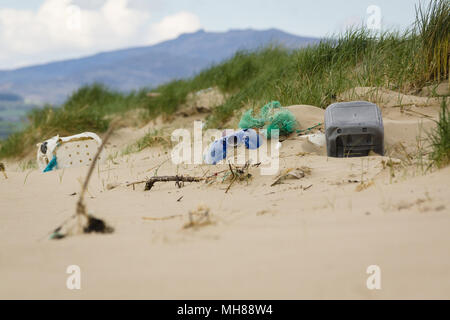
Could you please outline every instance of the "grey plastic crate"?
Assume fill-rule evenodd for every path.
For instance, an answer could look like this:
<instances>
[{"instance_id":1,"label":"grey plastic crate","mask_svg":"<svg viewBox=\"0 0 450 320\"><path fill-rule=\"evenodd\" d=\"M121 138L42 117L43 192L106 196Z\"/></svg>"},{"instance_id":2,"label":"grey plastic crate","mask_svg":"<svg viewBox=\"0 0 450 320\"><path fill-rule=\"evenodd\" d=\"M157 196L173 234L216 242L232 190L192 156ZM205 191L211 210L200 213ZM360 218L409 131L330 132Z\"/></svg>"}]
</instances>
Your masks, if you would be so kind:
<instances>
[{"instance_id":1,"label":"grey plastic crate","mask_svg":"<svg viewBox=\"0 0 450 320\"><path fill-rule=\"evenodd\" d=\"M328 106L325 112L325 130L328 156L335 157L344 157L367 156L371 151L384 156L384 130L381 112L377 105L366 101L355 101L351 102L334 103Z\"/></svg>"}]
</instances>

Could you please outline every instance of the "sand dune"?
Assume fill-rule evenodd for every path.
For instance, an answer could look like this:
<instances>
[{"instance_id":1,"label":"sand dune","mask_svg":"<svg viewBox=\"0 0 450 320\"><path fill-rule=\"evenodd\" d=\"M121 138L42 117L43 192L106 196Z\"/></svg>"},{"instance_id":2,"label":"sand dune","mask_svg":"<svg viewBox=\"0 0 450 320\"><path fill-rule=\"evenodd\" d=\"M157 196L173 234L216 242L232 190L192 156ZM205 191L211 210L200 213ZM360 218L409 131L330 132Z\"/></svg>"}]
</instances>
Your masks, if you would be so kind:
<instances>
[{"instance_id":1,"label":"sand dune","mask_svg":"<svg viewBox=\"0 0 450 320\"><path fill-rule=\"evenodd\" d=\"M175 165L167 160L171 152L160 148L149 148L137 153L117 157L100 166L92 177L87 202L88 209L115 227L115 233L108 235L78 235L57 241L48 240L48 233L74 212L80 185L87 171L86 166L41 174L38 170L22 171L13 163L6 163L8 179L0 178L0 298L60 298L67 299L90 298L206 298L244 299L249 298L288 299L307 298L450 298L450 203L449 190L450 168L432 172L416 161L405 161L421 147L419 142L434 125L433 119L437 119L439 106L436 101L421 97L407 97L407 106L400 107L391 97L397 93L383 91L383 100L376 99L382 108L386 139L387 156L340 159L326 157L324 150L295 135L282 142L280 153L280 171L290 168L308 167L312 171L301 179L290 179L273 186L274 176L261 175L260 168L250 167L252 178L247 182L235 183L226 194L228 183L187 183L179 189L172 183L158 183L150 192L143 192L143 184L132 187L126 183L152 176L156 170L159 175L179 174L201 176L228 169L226 165ZM140 129L124 128L115 133L106 150L112 155L153 128L158 128L166 132L178 127L192 128L192 120L204 118L202 114L176 118L172 123L153 122ZM323 121L323 110L312 106L289 106L304 129ZM196 228L183 228L189 220L188 212L202 204L210 209L210 223ZM66 289L66 266L75 264L81 267L82 290ZM371 291L366 288L366 268L371 265L381 266L382 289ZM359 98L364 98L371 89L357 89Z\"/></svg>"}]
</instances>

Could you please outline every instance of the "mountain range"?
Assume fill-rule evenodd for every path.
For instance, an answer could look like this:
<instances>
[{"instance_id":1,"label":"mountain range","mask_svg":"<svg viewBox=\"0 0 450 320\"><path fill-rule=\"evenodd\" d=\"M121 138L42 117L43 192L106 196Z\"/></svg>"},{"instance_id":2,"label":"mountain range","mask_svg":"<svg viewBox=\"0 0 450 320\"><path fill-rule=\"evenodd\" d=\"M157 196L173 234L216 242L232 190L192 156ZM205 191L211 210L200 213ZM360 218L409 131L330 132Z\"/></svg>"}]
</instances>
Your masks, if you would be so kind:
<instances>
[{"instance_id":1,"label":"mountain range","mask_svg":"<svg viewBox=\"0 0 450 320\"><path fill-rule=\"evenodd\" d=\"M144 87L154 87L170 80L189 77L212 64L218 63L230 57L239 50L252 50L271 44L284 46L288 48L296 48L315 43L320 39L315 38L296 36L276 29L258 30L248 29L244 30L232 30L225 32L206 32L201 30L194 33L182 34L178 38L150 46L132 48L100 53L87 57L56 62L4 71L0 71L0 94L12 94L19 95L28 103L41 104L45 103L60 104L75 90L83 85L95 82L102 83L111 88L122 91L127 91Z\"/></svg>"}]
</instances>

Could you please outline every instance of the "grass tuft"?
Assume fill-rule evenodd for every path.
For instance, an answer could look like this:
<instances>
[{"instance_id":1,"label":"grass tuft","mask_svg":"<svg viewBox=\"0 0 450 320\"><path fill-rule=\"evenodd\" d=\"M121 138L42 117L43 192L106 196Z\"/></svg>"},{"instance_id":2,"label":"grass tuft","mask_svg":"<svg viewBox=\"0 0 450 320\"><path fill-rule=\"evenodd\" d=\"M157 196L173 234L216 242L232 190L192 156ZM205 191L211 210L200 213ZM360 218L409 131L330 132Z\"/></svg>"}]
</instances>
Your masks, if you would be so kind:
<instances>
[{"instance_id":1,"label":"grass tuft","mask_svg":"<svg viewBox=\"0 0 450 320\"><path fill-rule=\"evenodd\" d=\"M153 130L155 131L150 131L134 143L128 146L123 150L122 154L127 155L132 153L139 152L146 148L151 147L159 146L166 147L170 147L171 143L170 136L165 135L159 130Z\"/></svg>"},{"instance_id":2,"label":"grass tuft","mask_svg":"<svg viewBox=\"0 0 450 320\"><path fill-rule=\"evenodd\" d=\"M437 122L437 126L435 130L430 134L429 139L431 143L432 151L430 157L433 163L439 168L446 166L450 164L450 116L446 101L446 99L442 100L439 121Z\"/></svg>"},{"instance_id":3,"label":"grass tuft","mask_svg":"<svg viewBox=\"0 0 450 320\"><path fill-rule=\"evenodd\" d=\"M427 7L416 6L416 15L415 32L419 39L420 44L419 59L423 59L425 68L423 76L424 80L430 80L439 81L448 78L450 49L450 2L447 0L432 0Z\"/></svg>"}]
</instances>

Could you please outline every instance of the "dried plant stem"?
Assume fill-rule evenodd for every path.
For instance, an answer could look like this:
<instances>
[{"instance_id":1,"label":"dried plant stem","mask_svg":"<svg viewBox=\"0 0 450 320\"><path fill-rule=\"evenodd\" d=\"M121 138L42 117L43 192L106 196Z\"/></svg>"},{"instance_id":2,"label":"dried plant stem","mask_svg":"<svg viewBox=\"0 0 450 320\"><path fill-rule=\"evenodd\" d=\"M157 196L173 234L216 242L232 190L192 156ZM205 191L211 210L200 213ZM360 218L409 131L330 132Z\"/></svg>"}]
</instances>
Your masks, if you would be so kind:
<instances>
[{"instance_id":1,"label":"dried plant stem","mask_svg":"<svg viewBox=\"0 0 450 320\"><path fill-rule=\"evenodd\" d=\"M142 217L143 220L152 221L161 221L168 220L180 217L182 217L182 215L170 215L172 216L160 217Z\"/></svg>"},{"instance_id":2,"label":"dried plant stem","mask_svg":"<svg viewBox=\"0 0 450 320\"><path fill-rule=\"evenodd\" d=\"M76 213L79 217L83 215L87 217L86 209L83 200L84 200L84 196L86 191L92 174L100 154L102 151L106 143L110 137L113 131L114 126L112 125L111 125L106 134L91 164L81 190L79 199L77 203L76 209Z\"/></svg>"}]
</instances>

